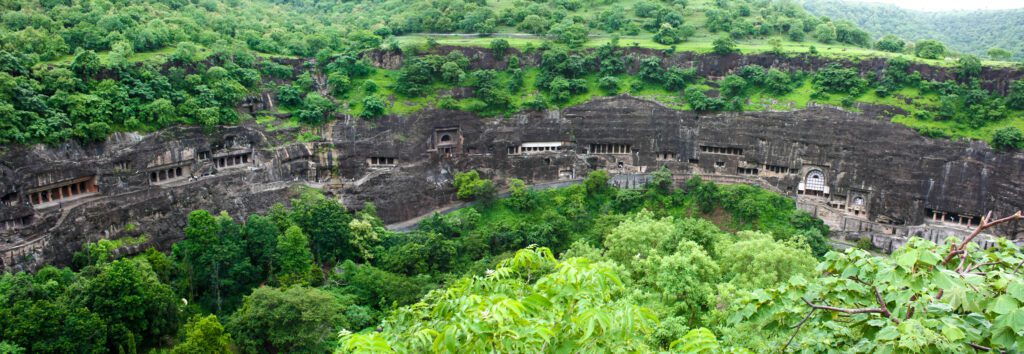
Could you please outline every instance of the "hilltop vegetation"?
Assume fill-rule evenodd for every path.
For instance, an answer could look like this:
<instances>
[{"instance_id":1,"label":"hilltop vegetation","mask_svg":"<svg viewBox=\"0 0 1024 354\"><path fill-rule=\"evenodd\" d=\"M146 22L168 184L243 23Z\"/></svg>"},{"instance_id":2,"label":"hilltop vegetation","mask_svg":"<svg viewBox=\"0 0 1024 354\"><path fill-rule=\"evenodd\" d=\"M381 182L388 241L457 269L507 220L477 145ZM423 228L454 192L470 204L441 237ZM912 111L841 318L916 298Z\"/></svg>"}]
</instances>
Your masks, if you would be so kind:
<instances>
[{"instance_id":1,"label":"hilltop vegetation","mask_svg":"<svg viewBox=\"0 0 1024 354\"><path fill-rule=\"evenodd\" d=\"M15 1L3 3L0 32L0 143L57 143L68 140L99 141L115 131L150 131L177 124L213 126L238 123L248 117L234 109L244 97L261 92L276 92L281 108L257 119L270 126L319 125L343 113L371 119L387 114L403 114L429 107L469 110L487 115L576 104L596 96L626 93L658 100L672 107L703 111L781 109L800 109L812 101L852 107L857 101L897 106L911 113L896 119L934 137L966 137L986 140L1003 149L1022 146L1017 137L1024 126L1024 86L1015 84L1005 99L981 90L975 81L982 63L973 57L960 58L958 82L923 83L906 69L908 61L945 56L941 42L910 48L889 42L880 49L917 55L875 51L869 35L850 23L812 16L794 3L753 1L497 1L491 2L425 1L282 3L208 0L196 3L144 1L122 7L108 2L80 1L53 2ZM644 46L671 52L683 49L724 54L747 51L769 51L781 55L848 56L871 55L890 56L894 63L882 80L864 79L838 68L817 73L784 72L751 66L718 82L709 82L687 69L663 67L657 57L625 57L623 48ZM471 58L452 55L412 57L446 42L489 47L495 53L510 56L504 70L469 70ZM375 69L360 57L368 50L400 52L410 58L398 71ZM495 33L528 32L538 37L484 38L432 38L419 32ZM526 53L543 52L539 67L524 67L512 47ZM440 94L459 87L472 87L475 97L457 99ZM315 58L317 65L284 66L277 62L292 57ZM290 122L276 122L268 114L284 112L292 115ZM634 75L625 68L641 66Z\"/></svg>"},{"instance_id":2,"label":"hilltop vegetation","mask_svg":"<svg viewBox=\"0 0 1024 354\"><path fill-rule=\"evenodd\" d=\"M938 40L944 43L953 51L998 60L1024 60L1024 41L1021 40L1020 33L1024 32L1024 9L929 12L909 10L887 4L832 0L807 0L804 5L810 12L820 16L827 16L836 20L844 20L852 22L871 33L873 39L879 39L886 35L894 35L912 43L924 40Z\"/></svg>"}]
</instances>

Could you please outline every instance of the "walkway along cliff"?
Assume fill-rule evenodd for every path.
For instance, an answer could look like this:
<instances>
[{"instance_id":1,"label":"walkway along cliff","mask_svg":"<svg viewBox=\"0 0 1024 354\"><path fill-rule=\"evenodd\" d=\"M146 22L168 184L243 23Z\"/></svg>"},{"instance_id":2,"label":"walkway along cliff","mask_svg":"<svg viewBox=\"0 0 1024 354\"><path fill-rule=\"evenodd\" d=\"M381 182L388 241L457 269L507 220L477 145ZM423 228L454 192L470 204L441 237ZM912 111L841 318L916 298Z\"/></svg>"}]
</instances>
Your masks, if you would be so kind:
<instances>
[{"instance_id":1,"label":"walkway along cliff","mask_svg":"<svg viewBox=\"0 0 1024 354\"><path fill-rule=\"evenodd\" d=\"M44 264L67 264L84 242L147 233L147 242L117 251L127 255L152 245L165 250L181 238L188 211L196 209L223 210L236 217L262 211L294 195L296 184L322 188L355 209L372 200L385 222L402 222L454 201L453 175L474 168L493 179L521 178L532 184L579 178L599 168L617 175L643 175L666 165L679 180L697 174L717 182L755 184L795 198L798 206L825 220L839 235L872 237L875 245L890 252L912 234L940 241L948 235L963 235L989 210L1001 215L1024 209L1024 154L993 151L982 142L959 142L925 138L910 129L878 119L873 115L825 107L789 112L756 112L703 114L673 110L654 102L619 95L560 110L522 112L507 118L484 118L462 111L428 110L404 116L391 116L372 122L347 117L321 128L322 142L296 143L297 130L268 131L253 125L221 128L210 133L199 128L174 128L147 135L117 134L101 144L85 146L69 143L54 147L13 145L0 149L0 269L11 271L35 269ZM1017 241L1024 238L1024 227L1013 223L996 231Z\"/></svg>"}]
</instances>

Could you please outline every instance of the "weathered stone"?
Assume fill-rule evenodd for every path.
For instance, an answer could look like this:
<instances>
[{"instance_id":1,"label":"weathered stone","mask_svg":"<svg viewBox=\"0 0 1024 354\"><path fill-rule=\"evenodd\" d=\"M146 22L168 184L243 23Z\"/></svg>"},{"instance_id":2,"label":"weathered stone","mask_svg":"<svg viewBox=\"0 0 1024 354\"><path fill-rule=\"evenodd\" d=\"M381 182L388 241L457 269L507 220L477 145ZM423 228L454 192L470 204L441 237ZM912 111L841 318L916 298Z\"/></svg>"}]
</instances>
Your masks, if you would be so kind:
<instances>
[{"instance_id":1,"label":"weathered stone","mask_svg":"<svg viewBox=\"0 0 1024 354\"><path fill-rule=\"evenodd\" d=\"M908 235L923 235L937 228L965 231L967 227L931 220L931 210L978 217L990 210L1001 216L1024 208L1024 154L992 151L984 143L928 139L908 128L863 114L822 106L794 112L757 112L702 114L673 110L650 101L620 95L561 110L523 112L507 118L483 118L461 111L429 110L404 116L388 116L371 122L346 117L322 128L323 143L293 143L296 130L265 131L259 126L228 127L207 133L198 128L175 128L148 135L118 134L102 144L83 146L72 143L54 147L7 147L0 151L0 192L14 196L10 205L0 205L0 221L29 218L30 224L0 232L0 258L7 270L32 269L46 263L67 264L83 242L122 235L123 226L132 223L162 250L181 239L187 213L195 209L224 210L237 218L263 210L294 195L292 185L326 186L352 209L373 201L386 222L407 220L454 202L453 174L472 169L501 182L514 176L531 184L582 177L595 168L609 170L628 186L662 165L670 168L679 182L696 173L716 182L755 184L796 198L800 206L825 219L835 229L852 233L871 233L890 248ZM85 176L95 176L100 192L52 204L32 205L26 193L41 185ZM150 171L188 165L189 177L151 183ZM799 193L809 173L820 170L827 193ZM514 148L528 143L532 146L559 146L558 150L526 153ZM998 233L1018 238L1024 230L1017 224L1000 228ZM593 153L600 146L616 146L613 153ZM220 165L220 159L234 157L238 165ZM395 165L369 162L396 160Z\"/></svg>"}]
</instances>

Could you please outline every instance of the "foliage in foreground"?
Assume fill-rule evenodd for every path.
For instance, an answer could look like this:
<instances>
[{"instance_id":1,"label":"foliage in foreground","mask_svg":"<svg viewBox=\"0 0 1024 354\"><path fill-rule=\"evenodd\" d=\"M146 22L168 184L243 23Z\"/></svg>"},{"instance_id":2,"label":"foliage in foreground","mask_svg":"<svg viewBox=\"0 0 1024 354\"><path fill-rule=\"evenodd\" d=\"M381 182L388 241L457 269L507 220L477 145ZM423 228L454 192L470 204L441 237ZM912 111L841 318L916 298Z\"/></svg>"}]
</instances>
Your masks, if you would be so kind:
<instances>
[{"instance_id":1,"label":"foliage in foreground","mask_svg":"<svg viewBox=\"0 0 1024 354\"><path fill-rule=\"evenodd\" d=\"M751 347L785 348L796 351L817 352L841 349L848 352L873 353L906 352L966 352L974 349L1016 352L1024 348L1024 280L1020 272L1024 257L1019 247L1002 238L993 248L982 250L974 243L952 239L940 245L918 238L914 238L890 257L878 257L861 250L852 249L845 253L830 252L817 268L818 277L795 276L780 286L751 292L731 306L719 330L728 342ZM1020 213L1007 219L1020 219Z\"/></svg>"}]
</instances>

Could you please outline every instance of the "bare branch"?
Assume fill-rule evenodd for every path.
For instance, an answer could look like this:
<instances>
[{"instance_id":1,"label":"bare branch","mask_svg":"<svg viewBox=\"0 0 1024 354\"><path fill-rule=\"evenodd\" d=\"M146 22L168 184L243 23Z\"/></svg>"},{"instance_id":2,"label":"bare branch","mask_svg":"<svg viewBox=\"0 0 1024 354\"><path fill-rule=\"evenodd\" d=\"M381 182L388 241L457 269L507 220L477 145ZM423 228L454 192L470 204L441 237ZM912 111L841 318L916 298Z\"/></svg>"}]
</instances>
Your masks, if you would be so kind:
<instances>
[{"instance_id":1,"label":"bare branch","mask_svg":"<svg viewBox=\"0 0 1024 354\"><path fill-rule=\"evenodd\" d=\"M790 337L780 351L784 353L786 349L791 343L802 327L810 318L817 309L812 307L811 311L794 327L795 329L794 333Z\"/></svg>"},{"instance_id":2,"label":"bare branch","mask_svg":"<svg viewBox=\"0 0 1024 354\"><path fill-rule=\"evenodd\" d=\"M880 308L856 308L852 309L842 308L824 305L817 305L812 303L807 300L802 298L802 299L806 304L814 309L826 310L850 314L873 313L877 313L882 314L886 313Z\"/></svg>"},{"instance_id":3,"label":"bare branch","mask_svg":"<svg viewBox=\"0 0 1024 354\"><path fill-rule=\"evenodd\" d=\"M993 351L993 349L992 348L980 345L970 342L967 343L967 345L975 349L984 351L989 352ZM1006 353L1006 351L1002 350L997 350L997 352L1002 353Z\"/></svg>"},{"instance_id":4,"label":"bare branch","mask_svg":"<svg viewBox=\"0 0 1024 354\"><path fill-rule=\"evenodd\" d=\"M984 263L978 264L974 266L968 268L964 271L967 273L973 272L973 271L978 269L984 266L995 265L1000 263L998 262L986 262Z\"/></svg>"},{"instance_id":5,"label":"bare branch","mask_svg":"<svg viewBox=\"0 0 1024 354\"><path fill-rule=\"evenodd\" d=\"M948 263L953 258L953 252L965 250L966 246L983 231L994 226L1012 221L1024 219L1024 212L1019 211L1012 215L992 221L992 213L990 210L985 217L983 217L981 222L976 229L955 248L954 251L947 255L942 264Z\"/></svg>"},{"instance_id":6,"label":"bare branch","mask_svg":"<svg viewBox=\"0 0 1024 354\"><path fill-rule=\"evenodd\" d=\"M963 268L967 258L967 253L965 252L961 252L960 255L960 262L957 268L956 267L956 272L961 273L963 273Z\"/></svg>"},{"instance_id":7,"label":"bare branch","mask_svg":"<svg viewBox=\"0 0 1024 354\"><path fill-rule=\"evenodd\" d=\"M896 317L895 318L889 310L885 302L883 297L879 291L876 287L872 287L875 295L876 300L880 306L883 314L891 319L896 323L901 323Z\"/></svg>"}]
</instances>

